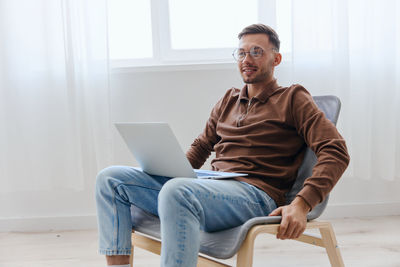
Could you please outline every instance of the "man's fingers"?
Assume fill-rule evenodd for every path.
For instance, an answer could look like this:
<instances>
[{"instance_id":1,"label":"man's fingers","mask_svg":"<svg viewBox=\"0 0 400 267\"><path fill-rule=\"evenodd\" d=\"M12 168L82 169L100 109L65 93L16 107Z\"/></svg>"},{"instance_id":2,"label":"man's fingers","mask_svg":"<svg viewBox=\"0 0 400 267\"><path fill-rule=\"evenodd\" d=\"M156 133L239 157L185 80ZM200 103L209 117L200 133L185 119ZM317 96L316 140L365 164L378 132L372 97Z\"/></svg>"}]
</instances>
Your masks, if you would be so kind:
<instances>
[{"instance_id":1,"label":"man's fingers","mask_svg":"<svg viewBox=\"0 0 400 267\"><path fill-rule=\"evenodd\" d=\"M301 230L299 231L298 231L295 233L293 238L297 239L298 238L301 236L302 232Z\"/></svg>"},{"instance_id":2,"label":"man's fingers","mask_svg":"<svg viewBox=\"0 0 400 267\"><path fill-rule=\"evenodd\" d=\"M306 224L302 225L299 229L298 234L297 232L297 237L295 238L299 238L304 232L306 228Z\"/></svg>"},{"instance_id":3,"label":"man's fingers","mask_svg":"<svg viewBox=\"0 0 400 267\"><path fill-rule=\"evenodd\" d=\"M296 230L296 225L292 222L290 222L287 229L285 234L284 237L286 239L290 239L294 238L294 234Z\"/></svg>"},{"instance_id":4,"label":"man's fingers","mask_svg":"<svg viewBox=\"0 0 400 267\"><path fill-rule=\"evenodd\" d=\"M293 238L297 238L301 235L304 230L302 225L300 224L297 228L295 232L293 234Z\"/></svg>"},{"instance_id":5,"label":"man's fingers","mask_svg":"<svg viewBox=\"0 0 400 267\"><path fill-rule=\"evenodd\" d=\"M284 217L283 215L282 220L278 229L277 238L281 239L285 239L286 233L288 229L289 225L289 222L285 216Z\"/></svg>"},{"instance_id":6,"label":"man's fingers","mask_svg":"<svg viewBox=\"0 0 400 267\"><path fill-rule=\"evenodd\" d=\"M292 202L292 204L285 206L280 207L276 209L269 214L271 216L281 215L282 219L276 236L279 239L292 239L297 238L304 232L306 224L306 213L309 211L299 206L298 201L296 203Z\"/></svg>"},{"instance_id":7,"label":"man's fingers","mask_svg":"<svg viewBox=\"0 0 400 267\"><path fill-rule=\"evenodd\" d=\"M282 207L278 207L280 208L277 208L271 212L268 216L277 216L281 215L282 211Z\"/></svg>"},{"instance_id":8,"label":"man's fingers","mask_svg":"<svg viewBox=\"0 0 400 267\"><path fill-rule=\"evenodd\" d=\"M281 224L279 228L277 238L282 239L291 239L298 238L303 232L305 228L305 225L304 225L299 221L293 218L289 215L290 216L285 216L282 220Z\"/></svg>"},{"instance_id":9,"label":"man's fingers","mask_svg":"<svg viewBox=\"0 0 400 267\"><path fill-rule=\"evenodd\" d=\"M296 232L297 234L298 228L299 226L297 222L295 221L290 216L285 220L285 224L283 228L281 229L280 236L281 239L291 239L295 238Z\"/></svg>"},{"instance_id":10,"label":"man's fingers","mask_svg":"<svg viewBox=\"0 0 400 267\"><path fill-rule=\"evenodd\" d=\"M295 238L299 238L304 231L305 229L305 224L303 224L303 223L299 221L300 222L296 222L296 226L293 232L291 237L289 237L293 239Z\"/></svg>"}]
</instances>

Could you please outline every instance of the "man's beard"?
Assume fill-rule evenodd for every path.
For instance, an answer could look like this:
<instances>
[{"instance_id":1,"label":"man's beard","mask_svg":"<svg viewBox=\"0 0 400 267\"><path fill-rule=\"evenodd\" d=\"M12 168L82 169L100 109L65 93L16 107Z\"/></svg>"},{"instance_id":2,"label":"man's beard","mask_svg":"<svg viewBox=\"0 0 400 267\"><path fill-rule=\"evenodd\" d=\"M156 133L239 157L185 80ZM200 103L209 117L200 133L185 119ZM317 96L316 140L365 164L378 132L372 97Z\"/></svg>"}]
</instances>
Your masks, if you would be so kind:
<instances>
[{"instance_id":1,"label":"man's beard","mask_svg":"<svg viewBox=\"0 0 400 267\"><path fill-rule=\"evenodd\" d=\"M253 78L246 77L242 75L242 76L244 83L249 84L253 84L262 82L268 79L271 73L269 72L271 71L265 71L257 75Z\"/></svg>"}]
</instances>

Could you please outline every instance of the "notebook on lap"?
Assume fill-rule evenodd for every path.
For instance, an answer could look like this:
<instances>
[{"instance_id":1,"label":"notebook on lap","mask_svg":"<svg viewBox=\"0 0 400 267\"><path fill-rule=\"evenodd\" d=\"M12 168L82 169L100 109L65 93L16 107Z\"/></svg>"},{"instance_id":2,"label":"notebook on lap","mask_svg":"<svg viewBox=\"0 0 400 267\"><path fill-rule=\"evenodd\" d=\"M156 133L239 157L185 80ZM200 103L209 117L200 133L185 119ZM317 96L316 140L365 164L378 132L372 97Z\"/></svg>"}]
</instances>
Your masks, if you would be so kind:
<instances>
[{"instance_id":1,"label":"notebook on lap","mask_svg":"<svg viewBox=\"0 0 400 267\"><path fill-rule=\"evenodd\" d=\"M193 169L180 146L168 123L144 122L146 123L115 123L116 127L123 138L129 149L138 162L142 170L149 174L170 177L177 177L218 179L222 179L248 175L247 174L239 173L220 172L204 170L197 170Z\"/></svg>"}]
</instances>

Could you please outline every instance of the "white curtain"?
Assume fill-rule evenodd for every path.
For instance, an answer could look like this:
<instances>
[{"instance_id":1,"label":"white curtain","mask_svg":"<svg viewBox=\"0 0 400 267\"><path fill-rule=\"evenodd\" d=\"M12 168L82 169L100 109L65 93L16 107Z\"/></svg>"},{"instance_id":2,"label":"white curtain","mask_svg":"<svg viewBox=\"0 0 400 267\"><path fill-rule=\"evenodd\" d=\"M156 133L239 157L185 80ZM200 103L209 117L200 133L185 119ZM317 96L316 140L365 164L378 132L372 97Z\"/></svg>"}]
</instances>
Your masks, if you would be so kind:
<instances>
[{"instance_id":1,"label":"white curtain","mask_svg":"<svg viewBox=\"0 0 400 267\"><path fill-rule=\"evenodd\" d=\"M106 1L52 0L33 1L29 0L0 0L0 181L0 192L7 193L23 191L47 191L57 189L80 191L85 187L85 177L93 180L98 170L110 164L111 154L109 88L108 82Z\"/></svg>"},{"instance_id":2,"label":"white curtain","mask_svg":"<svg viewBox=\"0 0 400 267\"><path fill-rule=\"evenodd\" d=\"M304 84L314 94L334 94L340 97L342 102L342 108L338 126L346 139L351 156L351 164L345 175L362 179L380 179L391 180L400 179L400 1L392 0L295 0L291 2L292 14L292 33L291 52L288 64L292 74L290 81Z\"/></svg>"},{"instance_id":3,"label":"white curtain","mask_svg":"<svg viewBox=\"0 0 400 267\"><path fill-rule=\"evenodd\" d=\"M58 189L81 190L85 187L88 179L92 179L100 169L110 164L112 158L107 53L106 0L36 0L0 0L0 192L37 191ZM291 22L292 34L290 59L287 64L291 70L290 82L300 82L314 94L337 94L343 103L338 127L346 138L352 159L346 175L363 179L400 179L400 0L291 0Z\"/></svg>"}]
</instances>

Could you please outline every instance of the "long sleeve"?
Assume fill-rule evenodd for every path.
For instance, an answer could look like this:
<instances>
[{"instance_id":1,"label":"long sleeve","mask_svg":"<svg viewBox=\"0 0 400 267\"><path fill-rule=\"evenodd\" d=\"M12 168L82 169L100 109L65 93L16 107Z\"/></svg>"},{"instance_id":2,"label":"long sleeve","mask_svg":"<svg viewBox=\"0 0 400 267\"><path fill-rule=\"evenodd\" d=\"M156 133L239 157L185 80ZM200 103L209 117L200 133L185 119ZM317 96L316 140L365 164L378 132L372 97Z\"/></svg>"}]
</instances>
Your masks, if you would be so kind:
<instances>
[{"instance_id":1,"label":"long sleeve","mask_svg":"<svg viewBox=\"0 0 400 267\"><path fill-rule=\"evenodd\" d=\"M313 208L325 198L338 181L347 167L350 159L346 146L345 141L336 128L326 117L323 112L318 109L311 96L303 87L299 86L292 96L291 110L294 123L299 135L303 137L308 146L314 151L317 157L317 162L313 169L311 177L307 178L304 183L304 187L297 195L301 197Z\"/></svg>"}]
</instances>

